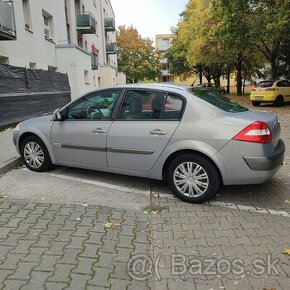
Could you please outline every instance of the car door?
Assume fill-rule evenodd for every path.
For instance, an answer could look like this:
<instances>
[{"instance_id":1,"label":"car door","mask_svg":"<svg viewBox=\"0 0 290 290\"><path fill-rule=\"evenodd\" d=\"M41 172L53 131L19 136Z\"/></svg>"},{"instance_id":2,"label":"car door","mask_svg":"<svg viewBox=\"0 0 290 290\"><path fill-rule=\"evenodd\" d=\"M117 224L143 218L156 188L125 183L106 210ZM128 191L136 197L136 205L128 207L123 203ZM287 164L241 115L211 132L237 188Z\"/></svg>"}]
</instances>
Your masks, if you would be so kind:
<instances>
[{"instance_id":1,"label":"car door","mask_svg":"<svg viewBox=\"0 0 290 290\"><path fill-rule=\"evenodd\" d=\"M107 155L109 167L113 168L140 171L147 171L151 169L171 138L178 126L182 115L185 104L185 100L182 96L169 94L167 92L131 89L126 91L125 97L117 118L113 123L108 134L107 149Z\"/></svg>"},{"instance_id":2,"label":"car door","mask_svg":"<svg viewBox=\"0 0 290 290\"><path fill-rule=\"evenodd\" d=\"M64 110L62 112L64 119L63 121L55 121L51 130L51 140L52 146L57 162L61 164L91 168L92 167L100 168L103 167L107 167L106 148L107 138L108 132L112 124L111 116L114 106L119 94L119 90L105 90L91 93L73 103Z\"/></svg>"}]
</instances>

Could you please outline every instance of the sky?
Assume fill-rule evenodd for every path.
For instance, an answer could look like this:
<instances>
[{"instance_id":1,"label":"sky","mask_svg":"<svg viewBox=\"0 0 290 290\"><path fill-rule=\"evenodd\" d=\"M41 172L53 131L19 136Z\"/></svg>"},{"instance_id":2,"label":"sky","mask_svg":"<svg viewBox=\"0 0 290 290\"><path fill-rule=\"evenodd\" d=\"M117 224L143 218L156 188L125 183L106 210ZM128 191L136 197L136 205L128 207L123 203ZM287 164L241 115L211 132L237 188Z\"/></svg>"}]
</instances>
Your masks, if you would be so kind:
<instances>
[{"instance_id":1,"label":"sky","mask_svg":"<svg viewBox=\"0 0 290 290\"><path fill-rule=\"evenodd\" d=\"M172 26L176 26L180 17L179 14L184 10L188 0L111 0L112 5L115 13L116 22L116 26L123 25L129 26L132 25L138 30L142 37L148 37L154 40L156 34L164 34L171 33L170 28Z\"/></svg>"}]
</instances>

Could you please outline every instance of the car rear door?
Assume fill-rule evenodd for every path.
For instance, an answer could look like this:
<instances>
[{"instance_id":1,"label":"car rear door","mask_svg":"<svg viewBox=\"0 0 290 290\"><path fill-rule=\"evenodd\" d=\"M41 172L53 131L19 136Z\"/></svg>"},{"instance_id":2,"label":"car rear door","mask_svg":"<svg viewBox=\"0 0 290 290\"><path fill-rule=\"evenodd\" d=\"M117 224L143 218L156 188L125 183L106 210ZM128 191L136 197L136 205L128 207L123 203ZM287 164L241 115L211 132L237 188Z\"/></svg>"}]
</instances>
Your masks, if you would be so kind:
<instances>
[{"instance_id":1,"label":"car rear door","mask_svg":"<svg viewBox=\"0 0 290 290\"><path fill-rule=\"evenodd\" d=\"M109 167L119 169L142 171L147 171L151 169L171 138L178 126L185 106L185 99L181 96L167 93L163 91L141 90L130 89L126 91L125 97L117 118L113 123L109 131L107 145L107 155Z\"/></svg>"}]
</instances>

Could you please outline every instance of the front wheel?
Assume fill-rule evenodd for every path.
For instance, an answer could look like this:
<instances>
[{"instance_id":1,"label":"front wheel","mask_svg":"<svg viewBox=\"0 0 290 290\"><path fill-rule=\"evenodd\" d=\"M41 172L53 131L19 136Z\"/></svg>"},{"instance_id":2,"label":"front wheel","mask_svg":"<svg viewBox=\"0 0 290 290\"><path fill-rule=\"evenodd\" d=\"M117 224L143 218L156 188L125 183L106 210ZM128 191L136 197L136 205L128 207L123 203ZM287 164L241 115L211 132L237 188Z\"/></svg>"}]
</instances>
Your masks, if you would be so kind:
<instances>
[{"instance_id":1,"label":"front wheel","mask_svg":"<svg viewBox=\"0 0 290 290\"><path fill-rule=\"evenodd\" d=\"M212 199L215 195L219 187L220 183L220 179L219 174L216 168L211 161L200 155L196 154L185 154L179 156L172 161L169 166L167 173L167 180L175 195L185 202L194 203L201 203L208 200Z\"/></svg>"},{"instance_id":2,"label":"front wheel","mask_svg":"<svg viewBox=\"0 0 290 290\"><path fill-rule=\"evenodd\" d=\"M20 147L20 151L23 161L27 168L33 171L41 172L46 171L50 169L52 165L48 150L43 142L39 137L35 136L28 136L22 143Z\"/></svg>"},{"instance_id":3,"label":"front wheel","mask_svg":"<svg viewBox=\"0 0 290 290\"><path fill-rule=\"evenodd\" d=\"M259 106L261 103L262 102L256 101L252 101L252 105L255 106Z\"/></svg>"}]
</instances>

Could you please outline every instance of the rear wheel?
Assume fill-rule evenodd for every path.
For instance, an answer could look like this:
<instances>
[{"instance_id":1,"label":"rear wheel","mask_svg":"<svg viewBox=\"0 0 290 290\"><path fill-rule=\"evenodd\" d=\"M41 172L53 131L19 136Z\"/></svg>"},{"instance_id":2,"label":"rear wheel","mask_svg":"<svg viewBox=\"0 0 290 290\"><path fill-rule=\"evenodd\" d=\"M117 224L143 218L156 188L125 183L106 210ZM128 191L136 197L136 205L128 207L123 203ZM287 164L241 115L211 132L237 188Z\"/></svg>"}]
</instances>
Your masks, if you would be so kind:
<instances>
[{"instance_id":1,"label":"rear wheel","mask_svg":"<svg viewBox=\"0 0 290 290\"><path fill-rule=\"evenodd\" d=\"M259 106L261 103L262 102L256 101L252 101L252 105L255 106Z\"/></svg>"},{"instance_id":2,"label":"rear wheel","mask_svg":"<svg viewBox=\"0 0 290 290\"><path fill-rule=\"evenodd\" d=\"M167 173L167 179L169 184L175 195L185 202L194 203L201 203L208 200L212 199L215 195L219 187L220 183L220 179L219 174L217 170L213 164L209 160L202 156L197 154L183 154L174 159L170 164Z\"/></svg>"},{"instance_id":3,"label":"rear wheel","mask_svg":"<svg viewBox=\"0 0 290 290\"><path fill-rule=\"evenodd\" d=\"M283 96L279 95L281 96L277 96L276 100L274 101L274 105L278 107L279 107L283 106L284 100Z\"/></svg>"},{"instance_id":4,"label":"rear wheel","mask_svg":"<svg viewBox=\"0 0 290 290\"><path fill-rule=\"evenodd\" d=\"M50 157L47 149L45 145L41 139L39 137L35 136L27 136L29 137L25 138L20 147L20 151L23 161L27 168L28 168L33 171L41 172L46 171L50 169L52 165Z\"/></svg>"}]
</instances>

